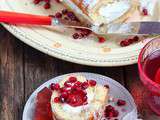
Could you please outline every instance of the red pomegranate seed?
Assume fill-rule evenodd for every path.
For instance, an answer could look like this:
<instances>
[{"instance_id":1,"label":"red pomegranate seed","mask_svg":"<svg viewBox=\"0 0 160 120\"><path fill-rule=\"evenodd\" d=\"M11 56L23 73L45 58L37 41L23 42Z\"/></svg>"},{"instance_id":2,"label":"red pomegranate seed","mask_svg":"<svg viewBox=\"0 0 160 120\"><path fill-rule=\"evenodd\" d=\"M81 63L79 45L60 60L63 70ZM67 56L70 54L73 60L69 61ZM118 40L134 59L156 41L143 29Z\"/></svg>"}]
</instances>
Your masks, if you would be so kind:
<instances>
[{"instance_id":1,"label":"red pomegranate seed","mask_svg":"<svg viewBox=\"0 0 160 120\"><path fill-rule=\"evenodd\" d=\"M62 14L59 12L58 11L55 15L56 18L62 18Z\"/></svg>"},{"instance_id":2,"label":"red pomegranate seed","mask_svg":"<svg viewBox=\"0 0 160 120\"><path fill-rule=\"evenodd\" d=\"M119 106L123 106L126 105L126 101L119 99L117 102L118 107Z\"/></svg>"},{"instance_id":3,"label":"red pomegranate seed","mask_svg":"<svg viewBox=\"0 0 160 120\"><path fill-rule=\"evenodd\" d=\"M33 2L35 3L33 4L37 4L41 2L41 0L34 0Z\"/></svg>"},{"instance_id":4,"label":"red pomegranate seed","mask_svg":"<svg viewBox=\"0 0 160 120\"><path fill-rule=\"evenodd\" d=\"M71 87L72 85L72 83L68 81L67 80L64 84L65 87Z\"/></svg>"},{"instance_id":5,"label":"red pomegranate seed","mask_svg":"<svg viewBox=\"0 0 160 120\"><path fill-rule=\"evenodd\" d=\"M131 45L129 44L131 43L127 40L122 40L120 43L120 45L123 47Z\"/></svg>"},{"instance_id":6,"label":"red pomegranate seed","mask_svg":"<svg viewBox=\"0 0 160 120\"><path fill-rule=\"evenodd\" d=\"M67 9L63 9L62 12L62 14L66 15L68 12L68 10Z\"/></svg>"},{"instance_id":7,"label":"red pomegranate seed","mask_svg":"<svg viewBox=\"0 0 160 120\"><path fill-rule=\"evenodd\" d=\"M60 85L58 83L54 84L56 83L52 83L50 86L51 90L59 90L60 89Z\"/></svg>"},{"instance_id":8,"label":"red pomegranate seed","mask_svg":"<svg viewBox=\"0 0 160 120\"><path fill-rule=\"evenodd\" d=\"M44 7L45 9L49 9L51 7L50 3L45 3Z\"/></svg>"},{"instance_id":9,"label":"red pomegranate seed","mask_svg":"<svg viewBox=\"0 0 160 120\"><path fill-rule=\"evenodd\" d=\"M103 43L107 40L103 37L98 37L98 38L99 43Z\"/></svg>"},{"instance_id":10,"label":"red pomegranate seed","mask_svg":"<svg viewBox=\"0 0 160 120\"><path fill-rule=\"evenodd\" d=\"M134 42L136 42L140 39L139 38L138 36L134 36L133 39Z\"/></svg>"},{"instance_id":11,"label":"red pomegranate seed","mask_svg":"<svg viewBox=\"0 0 160 120\"><path fill-rule=\"evenodd\" d=\"M87 97L86 95L83 99L83 102L86 102L88 98Z\"/></svg>"},{"instance_id":12,"label":"red pomegranate seed","mask_svg":"<svg viewBox=\"0 0 160 120\"><path fill-rule=\"evenodd\" d=\"M88 81L90 86L96 86L97 82L94 80L90 80Z\"/></svg>"},{"instance_id":13,"label":"red pomegranate seed","mask_svg":"<svg viewBox=\"0 0 160 120\"><path fill-rule=\"evenodd\" d=\"M148 14L148 10L145 8L143 8L142 12L144 16L147 16Z\"/></svg>"},{"instance_id":14,"label":"red pomegranate seed","mask_svg":"<svg viewBox=\"0 0 160 120\"><path fill-rule=\"evenodd\" d=\"M60 98L59 97L55 97L54 100L55 103L59 103L60 102Z\"/></svg>"},{"instance_id":15,"label":"red pomegranate seed","mask_svg":"<svg viewBox=\"0 0 160 120\"><path fill-rule=\"evenodd\" d=\"M78 80L75 84L75 86L79 86L80 87L82 83L79 81Z\"/></svg>"},{"instance_id":16,"label":"red pomegranate seed","mask_svg":"<svg viewBox=\"0 0 160 120\"><path fill-rule=\"evenodd\" d=\"M54 88L55 84L56 83L52 83L50 86L51 90L56 90Z\"/></svg>"},{"instance_id":17,"label":"red pomegranate seed","mask_svg":"<svg viewBox=\"0 0 160 120\"><path fill-rule=\"evenodd\" d=\"M134 40L130 38L129 40L128 38L128 41L131 45L134 41Z\"/></svg>"},{"instance_id":18,"label":"red pomegranate seed","mask_svg":"<svg viewBox=\"0 0 160 120\"><path fill-rule=\"evenodd\" d=\"M108 86L107 84L103 86L108 89L110 88L109 85Z\"/></svg>"},{"instance_id":19,"label":"red pomegranate seed","mask_svg":"<svg viewBox=\"0 0 160 120\"><path fill-rule=\"evenodd\" d=\"M118 117L119 113L117 110L115 110L113 106L109 105L105 107L104 114L106 118Z\"/></svg>"},{"instance_id":20,"label":"red pomegranate seed","mask_svg":"<svg viewBox=\"0 0 160 120\"><path fill-rule=\"evenodd\" d=\"M76 82L77 80L77 78L75 77L69 77L68 81L72 83Z\"/></svg>"},{"instance_id":21,"label":"red pomegranate seed","mask_svg":"<svg viewBox=\"0 0 160 120\"><path fill-rule=\"evenodd\" d=\"M78 33L75 33L71 36L75 39L78 39L80 37Z\"/></svg>"},{"instance_id":22,"label":"red pomegranate seed","mask_svg":"<svg viewBox=\"0 0 160 120\"><path fill-rule=\"evenodd\" d=\"M61 92L61 97L66 98L64 99L68 98L68 93L67 92L63 92L62 94Z\"/></svg>"},{"instance_id":23,"label":"red pomegranate seed","mask_svg":"<svg viewBox=\"0 0 160 120\"><path fill-rule=\"evenodd\" d=\"M84 89L87 89L89 86L88 82L83 82L81 86L83 90Z\"/></svg>"}]
</instances>

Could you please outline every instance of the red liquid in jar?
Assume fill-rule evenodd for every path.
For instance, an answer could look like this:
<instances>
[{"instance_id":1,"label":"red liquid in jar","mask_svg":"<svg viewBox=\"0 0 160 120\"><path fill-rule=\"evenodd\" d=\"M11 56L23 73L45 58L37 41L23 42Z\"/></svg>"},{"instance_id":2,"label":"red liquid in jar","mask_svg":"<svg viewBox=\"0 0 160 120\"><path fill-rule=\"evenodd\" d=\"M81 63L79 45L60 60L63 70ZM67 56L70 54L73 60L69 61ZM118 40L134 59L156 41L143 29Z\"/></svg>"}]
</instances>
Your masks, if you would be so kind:
<instances>
[{"instance_id":1,"label":"red liquid in jar","mask_svg":"<svg viewBox=\"0 0 160 120\"><path fill-rule=\"evenodd\" d=\"M152 80L156 82L159 81L158 83L160 84L160 49L156 51L155 51L147 57L144 61L144 71L148 77Z\"/></svg>"}]
</instances>

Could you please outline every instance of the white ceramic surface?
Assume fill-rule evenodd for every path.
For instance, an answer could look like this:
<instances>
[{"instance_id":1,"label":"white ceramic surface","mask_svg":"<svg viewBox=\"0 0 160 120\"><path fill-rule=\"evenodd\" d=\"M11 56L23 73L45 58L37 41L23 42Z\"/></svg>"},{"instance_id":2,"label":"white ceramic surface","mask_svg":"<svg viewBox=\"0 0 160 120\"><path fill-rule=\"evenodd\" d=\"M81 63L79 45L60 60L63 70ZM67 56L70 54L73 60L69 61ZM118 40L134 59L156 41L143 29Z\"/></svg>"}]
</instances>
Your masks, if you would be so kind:
<instances>
[{"instance_id":1,"label":"white ceramic surface","mask_svg":"<svg viewBox=\"0 0 160 120\"><path fill-rule=\"evenodd\" d=\"M62 29L52 28L44 26L30 26L28 25L24 26L12 25L8 25L4 24L5 27L13 34L25 43L45 53L58 58L68 61L80 64L82 64L94 66L120 66L125 65L132 64L137 62L137 58L141 48L144 46L144 43L140 42L134 44L127 47L120 47L119 44L120 40L121 40L125 37L123 36L107 36L107 40L105 43L101 44L97 42L96 38L92 36L86 39L76 40L72 39L72 35L73 31L72 30ZM1 0L0 5L0 10L4 10L20 12L36 14L43 15L47 15L52 14L57 11L61 9L62 9L62 5L55 3L53 3L53 7L49 10L47 10L43 9L43 5L35 5L33 4L33 0Z\"/></svg>"},{"instance_id":2,"label":"white ceramic surface","mask_svg":"<svg viewBox=\"0 0 160 120\"><path fill-rule=\"evenodd\" d=\"M110 88L109 96L111 96L117 99L122 99L126 101L126 106L120 107L115 106L115 104L113 103L109 103L112 104L117 109L118 109L120 113L119 120L136 120L137 118L137 111L136 106L132 97L128 91L120 84L114 80L108 77L92 73L71 73L71 74L78 75L82 75L86 77L88 79L92 79L96 80L98 84L102 84L103 85L108 84ZM21 120L32 120L32 119L34 112L35 104L35 100L37 93L45 87L48 87L51 83L60 81L61 80L68 75L70 75L70 74L66 74L52 79L46 82L36 89L29 98L24 108L23 115L23 119ZM125 109L125 112L120 111L123 109Z\"/></svg>"}]
</instances>

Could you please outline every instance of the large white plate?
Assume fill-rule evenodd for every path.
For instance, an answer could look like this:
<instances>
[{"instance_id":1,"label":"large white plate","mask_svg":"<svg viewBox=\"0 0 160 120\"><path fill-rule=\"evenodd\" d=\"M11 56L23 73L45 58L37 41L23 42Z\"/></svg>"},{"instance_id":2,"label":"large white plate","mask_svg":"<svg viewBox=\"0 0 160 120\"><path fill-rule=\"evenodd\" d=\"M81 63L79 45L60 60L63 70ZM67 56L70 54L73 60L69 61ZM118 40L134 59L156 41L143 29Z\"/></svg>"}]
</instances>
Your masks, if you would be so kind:
<instances>
[{"instance_id":1,"label":"large white plate","mask_svg":"<svg viewBox=\"0 0 160 120\"><path fill-rule=\"evenodd\" d=\"M136 106L132 97L128 91L120 84L112 79L111 78L96 74L90 73L71 73L71 74L78 75L82 75L86 77L87 79L91 79L96 80L98 84L107 85L105 84L109 85L110 89L109 96L111 96L118 99L122 99L126 101L127 104L123 107L117 107L114 102L109 103L111 104L118 110L120 114L118 119L121 120L137 120L137 111ZM66 76L70 75L70 74L66 74L52 79L46 82L36 89L29 98L24 108L23 115L23 116L22 120L32 120L34 112L35 106L35 101L37 93L43 89L44 87L48 87L50 84L54 82L54 83L59 82L59 81L64 79ZM122 109L125 109L125 112L122 112Z\"/></svg>"},{"instance_id":2,"label":"large white plate","mask_svg":"<svg viewBox=\"0 0 160 120\"><path fill-rule=\"evenodd\" d=\"M55 28L42 27L38 26L28 26L8 25L4 24L4 25L8 30L25 43L45 53L58 58L72 62L82 64L96 66L120 66L125 65L132 64L137 62L137 57L140 51L144 44L141 42L131 45L127 47L123 47L123 48L119 46L119 42L124 37L120 36L108 36L108 38L106 42L102 44L98 43L93 36L87 39L77 40L72 39L71 34L73 31L61 29L62 30L55 30ZM56 3L52 3L54 4L51 10L44 10L42 6L43 5L34 6L32 0L1 0L0 5L0 9L2 10L6 10L20 12L36 14L43 15L47 15L59 10L60 9L62 9L62 6Z\"/></svg>"}]
</instances>

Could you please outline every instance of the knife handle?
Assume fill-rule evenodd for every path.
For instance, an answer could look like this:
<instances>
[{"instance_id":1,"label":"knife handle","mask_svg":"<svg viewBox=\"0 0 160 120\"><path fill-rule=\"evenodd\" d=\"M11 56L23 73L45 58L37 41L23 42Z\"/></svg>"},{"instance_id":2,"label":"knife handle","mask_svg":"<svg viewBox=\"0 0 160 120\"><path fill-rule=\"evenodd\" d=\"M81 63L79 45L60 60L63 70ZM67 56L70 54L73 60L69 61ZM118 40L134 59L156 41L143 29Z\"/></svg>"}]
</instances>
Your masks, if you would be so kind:
<instances>
[{"instance_id":1,"label":"knife handle","mask_svg":"<svg viewBox=\"0 0 160 120\"><path fill-rule=\"evenodd\" d=\"M12 12L4 11L0 11L0 22L4 23L17 24L27 24L42 25L51 25L52 19L51 17L45 16L35 15L20 13Z\"/></svg>"}]
</instances>

